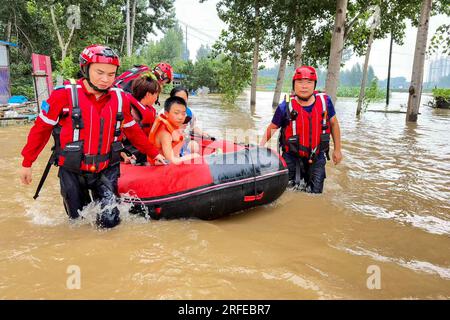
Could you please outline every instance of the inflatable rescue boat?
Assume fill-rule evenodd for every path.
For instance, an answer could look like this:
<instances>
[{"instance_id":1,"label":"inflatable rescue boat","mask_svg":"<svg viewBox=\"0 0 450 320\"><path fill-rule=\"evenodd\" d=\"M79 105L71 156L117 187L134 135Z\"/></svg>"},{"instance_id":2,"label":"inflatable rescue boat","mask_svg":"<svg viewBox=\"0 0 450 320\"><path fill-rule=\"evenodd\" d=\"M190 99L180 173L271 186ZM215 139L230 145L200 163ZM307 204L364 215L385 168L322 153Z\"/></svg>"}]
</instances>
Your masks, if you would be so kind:
<instances>
[{"instance_id":1,"label":"inflatable rescue boat","mask_svg":"<svg viewBox=\"0 0 450 320\"><path fill-rule=\"evenodd\" d=\"M121 163L121 176L119 180L119 193L130 195L124 200L133 203L132 211L136 213L146 212L154 219L164 218L168 219L193 217L208 220L214 219L257 206L270 203L277 199L286 189L288 182L288 171L284 160L274 151L268 148L251 145L238 144L223 140L198 140L202 148L202 157L179 165L171 164L160 166L139 166Z\"/></svg>"}]
</instances>

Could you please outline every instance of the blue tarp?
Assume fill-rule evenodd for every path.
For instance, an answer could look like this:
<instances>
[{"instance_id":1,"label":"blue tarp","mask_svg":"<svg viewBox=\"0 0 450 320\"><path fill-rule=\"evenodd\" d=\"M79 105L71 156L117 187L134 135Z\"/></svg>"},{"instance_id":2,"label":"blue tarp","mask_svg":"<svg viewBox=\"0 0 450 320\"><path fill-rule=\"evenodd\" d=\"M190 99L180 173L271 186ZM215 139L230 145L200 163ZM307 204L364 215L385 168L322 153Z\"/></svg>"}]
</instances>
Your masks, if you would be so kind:
<instances>
[{"instance_id":1,"label":"blue tarp","mask_svg":"<svg viewBox=\"0 0 450 320\"><path fill-rule=\"evenodd\" d=\"M11 96L8 101L8 103L15 103L19 104L27 102L29 100L24 96L20 95L18 96Z\"/></svg>"},{"instance_id":2,"label":"blue tarp","mask_svg":"<svg viewBox=\"0 0 450 320\"><path fill-rule=\"evenodd\" d=\"M174 73L174 79L182 79L186 78L186 75L177 73Z\"/></svg>"},{"instance_id":3,"label":"blue tarp","mask_svg":"<svg viewBox=\"0 0 450 320\"><path fill-rule=\"evenodd\" d=\"M0 40L0 44L3 45L11 46L14 47L18 47L18 45L14 43L4 41Z\"/></svg>"}]
</instances>

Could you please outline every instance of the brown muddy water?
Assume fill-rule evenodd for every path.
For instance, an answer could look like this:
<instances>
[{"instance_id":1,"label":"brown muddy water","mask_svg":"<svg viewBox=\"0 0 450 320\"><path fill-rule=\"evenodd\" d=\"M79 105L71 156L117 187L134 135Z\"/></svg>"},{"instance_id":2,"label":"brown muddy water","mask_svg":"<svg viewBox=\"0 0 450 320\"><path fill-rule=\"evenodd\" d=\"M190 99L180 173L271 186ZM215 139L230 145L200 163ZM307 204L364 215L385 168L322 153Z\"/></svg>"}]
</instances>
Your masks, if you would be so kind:
<instances>
[{"instance_id":1,"label":"brown muddy water","mask_svg":"<svg viewBox=\"0 0 450 320\"><path fill-rule=\"evenodd\" d=\"M450 298L450 110L435 110L422 106L418 124L405 124L405 115L367 112L359 120L354 117L355 99L339 99L336 108L342 129L344 161L338 166L328 163L324 195L309 195L287 190L276 203L216 221L185 220L151 221L127 215L124 205L122 225L112 230L100 232L87 221L69 222L63 209L56 172L53 168L39 199L34 201L32 196L49 154L50 143L33 167L33 184L26 187L20 184L18 174L21 161L20 151L25 142L30 126L0 127L1 156L0 193L0 299L316 299L383 299ZM206 131L218 136L225 135L225 129L252 129L260 134L271 120L271 93L258 91L257 108L253 114L248 111L248 95L242 97L234 107L223 105L218 96L191 97L190 104ZM397 110L408 100L405 94L393 93L391 110ZM368 109L384 109L382 104L373 104Z\"/></svg>"}]
</instances>

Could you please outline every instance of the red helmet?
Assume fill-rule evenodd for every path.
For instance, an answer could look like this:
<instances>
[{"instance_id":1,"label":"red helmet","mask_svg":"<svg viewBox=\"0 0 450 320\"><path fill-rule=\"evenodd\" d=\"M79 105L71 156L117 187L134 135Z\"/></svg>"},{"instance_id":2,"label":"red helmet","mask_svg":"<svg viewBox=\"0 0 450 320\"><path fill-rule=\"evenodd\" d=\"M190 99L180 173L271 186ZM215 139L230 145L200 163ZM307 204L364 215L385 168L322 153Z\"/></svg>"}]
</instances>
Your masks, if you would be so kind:
<instances>
[{"instance_id":1,"label":"red helmet","mask_svg":"<svg viewBox=\"0 0 450 320\"><path fill-rule=\"evenodd\" d=\"M315 68L314 68L310 66L301 66L295 70L295 73L293 77L293 81L301 79L309 79L315 81L317 81L317 74Z\"/></svg>"},{"instance_id":2,"label":"red helmet","mask_svg":"<svg viewBox=\"0 0 450 320\"><path fill-rule=\"evenodd\" d=\"M169 83L173 81L173 69L170 64L166 63L159 63L153 70L155 75L157 76L158 80L160 83L168 79L169 81Z\"/></svg>"},{"instance_id":3,"label":"red helmet","mask_svg":"<svg viewBox=\"0 0 450 320\"><path fill-rule=\"evenodd\" d=\"M110 48L102 45L93 44L85 48L80 54L79 59L80 67L84 77L88 78L88 72L87 68L89 64L96 63L102 63L111 64L119 67L120 63L118 55Z\"/></svg>"}]
</instances>

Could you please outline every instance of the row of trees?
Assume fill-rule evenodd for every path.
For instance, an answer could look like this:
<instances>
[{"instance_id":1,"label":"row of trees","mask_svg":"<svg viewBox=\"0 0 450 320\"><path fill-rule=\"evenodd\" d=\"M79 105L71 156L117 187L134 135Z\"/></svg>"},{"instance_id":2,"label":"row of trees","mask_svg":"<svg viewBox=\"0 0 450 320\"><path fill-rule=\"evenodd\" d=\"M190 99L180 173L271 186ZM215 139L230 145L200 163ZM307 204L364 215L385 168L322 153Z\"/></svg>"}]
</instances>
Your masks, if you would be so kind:
<instances>
[{"instance_id":1,"label":"row of trees","mask_svg":"<svg viewBox=\"0 0 450 320\"><path fill-rule=\"evenodd\" d=\"M340 70L339 80L339 87L358 87L361 83L363 72L361 64L355 63L350 69L344 70ZM269 69L265 69L258 72L259 77L263 76L264 77L273 78L275 82L278 72L278 68L273 68ZM326 76L326 70L320 68L317 70L319 79L317 84L318 88L325 88ZM285 73L285 77L284 81L290 81L295 70L293 65L287 65ZM373 67L369 65L368 70L367 82L371 83L374 78L375 80L375 75Z\"/></svg>"},{"instance_id":2,"label":"row of trees","mask_svg":"<svg viewBox=\"0 0 450 320\"><path fill-rule=\"evenodd\" d=\"M62 76L70 76L74 72L80 51L86 46L93 43L100 43L108 45L117 50L121 56L126 56L129 47L134 53L147 42L148 33L154 33L158 30L166 31L175 25L174 0L154 0L150 1L132 0L78 0L74 2L70 0L3 0L0 9L0 33L4 40L19 44L19 48L11 48L11 71L14 88L22 89L31 88L31 53L38 53L50 56L52 61L53 70L57 69ZM127 30L132 31L128 36Z\"/></svg>"},{"instance_id":3,"label":"row of trees","mask_svg":"<svg viewBox=\"0 0 450 320\"><path fill-rule=\"evenodd\" d=\"M175 27L173 0L146 1L142 0L118 0L96 1L79 0L76 6L71 6L71 1L35 0L6 0L0 10L0 33L4 34L7 41L19 43L21 47L12 50L13 71L30 75L29 64L31 52L51 55L53 63L65 77L76 71L74 64L81 49L90 43L104 43L118 50L120 56L126 56L125 67L138 62L149 64L164 60L173 64L176 69L190 75L189 80L194 87L205 81L205 69L209 71L208 77L214 79L209 83L212 89L225 92L228 100L233 100L251 83L251 106L256 104L256 84L261 63L269 57L278 61L280 66L277 77L273 106L278 104L288 63L295 67L301 64L325 67L327 71L325 90L335 99L343 59L349 54L368 55L371 40L391 36L395 43L402 45L407 19L419 28L416 55L411 91L413 96L420 97L428 20L430 14L450 13L450 0L435 0L431 11L432 0L401 0L397 1L379 0L312 0L308 1L284 0L220 0L217 4L218 15L228 26L210 52L203 50L202 57L194 64L183 59L183 40L179 27ZM382 18L376 28L370 28L368 23L374 5L379 6ZM436 50L447 39L448 27L443 26L434 40L432 49ZM161 29L166 32L165 41L147 43L147 34Z\"/></svg>"},{"instance_id":4,"label":"row of trees","mask_svg":"<svg viewBox=\"0 0 450 320\"><path fill-rule=\"evenodd\" d=\"M177 24L174 11L174 0L108 0L104 1L80 0L73 6L73 2L68 0L59 1L47 0L6 0L0 10L0 33L6 41L19 44L19 48L11 48L11 64L12 94L23 94L29 97L33 96L33 87L31 75L31 52L50 56L54 72L62 78L75 77L78 71L78 55L85 46L94 43L102 43L115 49L122 58L121 72L137 64L153 65L162 60L171 63L176 72L188 75L186 83L192 90L206 85L213 92L223 92L227 101L234 101L246 86L251 71L243 65L240 54L227 55L202 45L199 50L195 64L188 60L182 30ZM158 30L164 31L164 37L158 41L148 41L148 35ZM238 53L243 48L236 48Z\"/></svg>"},{"instance_id":5,"label":"row of trees","mask_svg":"<svg viewBox=\"0 0 450 320\"><path fill-rule=\"evenodd\" d=\"M158 30L166 30L174 25L174 0L141 1L135 0L109 0L105 1L91 0L77 0L76 5L70 0L55 1L51 0L4 0L0 9L0 33L4 34L6 40L19 43L22 56L26 60L32 52L37 52L51 56L56 61L62 61L68 55L78 54L82 48L93 43L103 43L114 48L123 56L126 51L126 44L129 39L132 49L139 47L146 42L149 33L154 33ZM125 23L128 11L130 5L132 9L131 22ZM127 36L126 31L131 28L131 40Z\"/></svg>"},{"instance_id":6,"label":"row of trees","mask_svg":"<svg viewBox=\"0 0 450 320\"><path fill-rule=\"evenodd\" d=\"M228 25L228 29L222 32L220 42L215 46L216 50L235 60L236 65L244 65L252 70L251 76L245 80L251 84L251 104L254 108L258 69L262 61L270 57L280 62L280 66L273 101L273 107L278 104L287 63L297 66L304 64L327 67L326 91L335 100L343 54L347 49L358 55L364 55L369 52L371 40L392 37L394 43L402 45L408 19L417 27L422 37L418 38L417 45L420 49L416 50L417 62L413 68L418 75L414 77L411 84L414 88L415 96L420 97L419 81L413 80L423 77L423 61L419 64L420 56L423 60L426 43L425 30L430 14L450 13L450 0L435 0L431 11L431 0L401 0L397 1L379 0L339 0L335 1L325 0L296 1L292 0L220 0L217 5L219 17ZM373 12L369 9L378 5L381 15L381 22L372 29L368 23ZM407 119L414 121L414 116ZM418 108L417 101L413 103ZM410 112L417 114L418 110Z\"/></svg>"}]
</instances>

